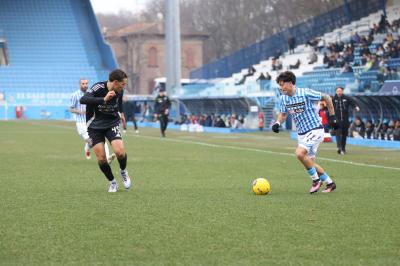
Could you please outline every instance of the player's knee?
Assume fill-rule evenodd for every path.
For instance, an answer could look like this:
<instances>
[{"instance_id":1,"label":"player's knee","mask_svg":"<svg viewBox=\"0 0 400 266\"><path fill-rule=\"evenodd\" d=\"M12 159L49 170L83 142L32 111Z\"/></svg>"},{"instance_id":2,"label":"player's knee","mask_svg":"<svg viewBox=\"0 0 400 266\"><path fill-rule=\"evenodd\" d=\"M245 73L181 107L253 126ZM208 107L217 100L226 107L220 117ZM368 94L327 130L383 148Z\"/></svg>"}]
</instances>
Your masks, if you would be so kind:
<instances>
[{"instance_id":1,"label":"player's knee","mask_svg":"<svg viewBox=\"0 0 400 266\"><path fill-rule=\"evenodd\" d=\"M295 154L297 158L301 160L302 158L303 160L306 155L306 152L305 154L304 150L299 149L295 151Z\"/></svg>"},{"instance_id":2,"label":"player's knee","mask_svg":"<svg viewBox=\"0 0 400 266\"><path fill-rule=\"evenodd\" d=\"M106 158L105 157L103 158L98 158L98 163L99 165L103 164L107 164L108 162Z\"/></svg>"},{"instance_id":3,"label":"player's knee","mask_svg":"<svg viewBox=\"0 0 400 266\"><path fill-rule=\"evenodd\" d=\"M120 150L116 150L114 151L118 159L120 159L124 158L126 153L125 152L123 149L118 149Z\"/></svg>"}]
</instances>

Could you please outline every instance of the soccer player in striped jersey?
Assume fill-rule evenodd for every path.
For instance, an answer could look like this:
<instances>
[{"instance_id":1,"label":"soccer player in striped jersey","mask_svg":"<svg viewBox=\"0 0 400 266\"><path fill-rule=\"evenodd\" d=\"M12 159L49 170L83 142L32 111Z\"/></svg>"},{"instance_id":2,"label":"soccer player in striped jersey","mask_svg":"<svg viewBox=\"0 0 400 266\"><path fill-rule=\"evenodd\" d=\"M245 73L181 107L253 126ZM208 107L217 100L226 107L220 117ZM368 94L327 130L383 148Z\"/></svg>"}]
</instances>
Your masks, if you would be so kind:
<instances>
[{"instance_id":1,"label":"soccer player in striped jersey","mask_svg":"<svg viewBox=\"0 0 400 266\"><path fill-rule=\"evenodd\" d=\"M312 185L309 192L312 194L318 192L323 182L327 184L323 192L328 193L336 189L336 185L324 169L315 162L317 150L319 145L323 140L324 136L324 130L319 116L316 110L316 102L323 100L326 102L329 113L328 121L332 127L337 128L337 123L331 97L329 95L320 93L320 92L305 88L298 88L295 86L296 82L296 76L290 71L280 73L276 80L280 87L282 93L279 104L280 108L276 123L271 127L275 133L279 133L279 126L286 120L288 112L291 115L296 126L298 137L298 146L295 152L298 159L303 165L312 179Z\"/></svg>"},{"instance_id":2,"label":"soccer player in striped jersey","mask_svg":"<svg viewBox=\"0 0 400 266\"><path fill-rule=\"evenodd\" d=\"M76 91L72 94L71 101L70 112L74 114L74 118L76 122L76 127L79 135L84 139L85 143L84 149L85 153L86 159L90 159L91 157L90 148L91 150L91 141L88 134L86 124L86 105L80 103L80 99L88 89L88 80L84 78L79 79L80 89ZM105 147L106 155L110 164L115 157L115 154L109 155L109 149L107 144Z\"/></svg>"}]
</instances>

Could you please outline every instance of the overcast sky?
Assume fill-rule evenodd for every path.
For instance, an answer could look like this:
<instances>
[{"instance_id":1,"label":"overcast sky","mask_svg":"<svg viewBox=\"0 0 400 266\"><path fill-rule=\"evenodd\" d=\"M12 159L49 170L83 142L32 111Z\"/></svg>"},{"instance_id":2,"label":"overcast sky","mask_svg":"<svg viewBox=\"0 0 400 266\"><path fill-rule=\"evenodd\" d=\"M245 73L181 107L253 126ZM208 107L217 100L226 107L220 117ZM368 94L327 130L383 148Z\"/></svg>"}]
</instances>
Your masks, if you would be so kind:
<instances>
[{"instance_id":1,"label":"overcast sky","mask_svg":"<svg viewBox=\"0 0 400 266\"><path fill-rule=\"evenodd\" d=\"M92 5L95 13L117 13L121 10L125 10L135 12L141 11L149 0L91 0Z\"/></svg>"}]
</instances>

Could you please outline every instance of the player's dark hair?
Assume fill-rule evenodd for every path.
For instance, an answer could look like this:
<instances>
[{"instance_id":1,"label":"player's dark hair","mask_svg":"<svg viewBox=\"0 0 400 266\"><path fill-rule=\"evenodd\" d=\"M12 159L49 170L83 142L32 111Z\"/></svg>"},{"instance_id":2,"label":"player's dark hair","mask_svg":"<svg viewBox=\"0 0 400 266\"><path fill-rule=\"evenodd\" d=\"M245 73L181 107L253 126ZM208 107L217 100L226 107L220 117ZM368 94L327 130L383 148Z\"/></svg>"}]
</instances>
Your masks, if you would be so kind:
<instances>
[{"instance_id":1,"label":"player's dark hair","mask_svg":"<svg viewBox=\"0 0 400 266\"><path fill-rule=\"evenodd\" d=\"M285 72L280 73L278 77L276 78L276 82L279 84L280 81L287 82L291 82L294 86L296 83L296 77L293 72L289 71L285 71Z\"/></svg>"},{"instance_id":2,"label":"player's dark hair","mask_svg":"<svg viewBox=\"0 0 400 266\"><path fill-rule=\"evenodd\" d=\"M344 88L340 86L339 86L335 89L337 90L338 89L342 89L340 90L344 91Z\"/></svg>"},{"instance_id":3,"label":"player's dark hair","mask_svg":"<svg viewBox=\"0 0 400 266\"><path fill-rule=\"evenodd\" d=\"M126 78L127 78L127 74L122 70L120 69L116 69L112 71L111 71L109 75L109 81L111 81L111 82L116 80L120 82L124 81L122 80Z\"/></svg>"}]
</instances>

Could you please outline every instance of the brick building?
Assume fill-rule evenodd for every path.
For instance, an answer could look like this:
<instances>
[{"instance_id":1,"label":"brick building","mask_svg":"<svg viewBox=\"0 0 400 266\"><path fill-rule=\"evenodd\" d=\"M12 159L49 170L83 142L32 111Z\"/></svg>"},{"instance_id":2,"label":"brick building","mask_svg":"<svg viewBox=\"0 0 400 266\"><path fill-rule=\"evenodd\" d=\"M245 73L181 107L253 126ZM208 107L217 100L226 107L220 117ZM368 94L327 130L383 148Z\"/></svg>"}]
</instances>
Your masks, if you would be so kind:
<instances>
[{"instance_id":1,"label":"brick building","mask_svg":"<svg viewBox=\"0 0 400 266\"><path fill-rule=\"evenodd\" d=\"M154 79L160 77L165 77L166 73L165 68L165 60L166 56L164 23L136 23L106 34L106 39L112 46L119 65L121 69L125 70L129 77L128 93L133 94L151 94L154 87ZM203 66L203 48L204 42L208 37L207 35L187 29L184 25L181 29L181 34L182 78L188 78L190 71Z\"/></svg>"}]
</instances>

